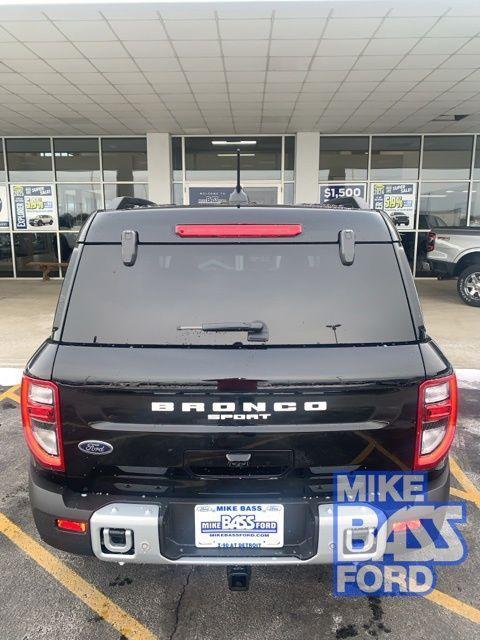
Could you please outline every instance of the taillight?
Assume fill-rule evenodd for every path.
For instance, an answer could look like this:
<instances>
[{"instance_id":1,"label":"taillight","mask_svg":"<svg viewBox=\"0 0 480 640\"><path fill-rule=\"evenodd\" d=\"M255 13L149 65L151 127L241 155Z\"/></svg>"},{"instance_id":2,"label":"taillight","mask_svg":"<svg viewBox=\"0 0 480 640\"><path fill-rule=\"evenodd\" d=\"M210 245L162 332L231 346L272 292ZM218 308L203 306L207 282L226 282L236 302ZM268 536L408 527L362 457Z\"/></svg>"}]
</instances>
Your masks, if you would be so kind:
<instances>
[{"instance_id":1,"label":"taillight","mask_svg":"<svg viewBox=\"0 0 480 640\"><path fill-rule=\"evenodd\" d=\"M457 385L455 373L447 377L429 380L421 384L419 388L416 445L414 464L414 468L419 470L432 468L438 465L448 453L455 433L457 417Z\"/></svg>"},{"instance_id":2,"label":"taillight","mask_svg":"<svg viewBox=\"0 0 480 640\"><path fill-rule=\"evenodd\" d=\"M66 519L56 519L56 524L57 528L65 531L69 531L77 533L85 533L87 530L87 523L84 521L77 521Z\"/></svg>"},{"instance_id":3,"label":"taillight","mask_svg":"<svg viewBox=\"0 0 480 640\"><path fill-rule=\"evenodd\" d=\"M208 237L229 238L293 237L302 234L302 225L298 224L241 224L186 224L176 225L175 230L176 235L187 238L189 237L196 238Z\"/></svg>"},{"instance_id":4,"label":"taillight","mask_svg":"<svg viewBox=\"0 0 480 640\"><path fill-rule=\"evenodd\" d=\"M431 231L427 233L427 252L429 252L433 251L435 247L436 233L435 233Z\"/></svg>"},{"instance_id":5,"label":"taillight","mask_svg":"<svg viewBox=\"0 0 480 640\"><path fill-rule=\"evenodd\" d=\"M21 402L22 418L25 438L28 446L33 456L40 465L53 469L63 471L64 467L58 387L54 383L24 376L22 381Z\"/></svg>"}]
</instances>

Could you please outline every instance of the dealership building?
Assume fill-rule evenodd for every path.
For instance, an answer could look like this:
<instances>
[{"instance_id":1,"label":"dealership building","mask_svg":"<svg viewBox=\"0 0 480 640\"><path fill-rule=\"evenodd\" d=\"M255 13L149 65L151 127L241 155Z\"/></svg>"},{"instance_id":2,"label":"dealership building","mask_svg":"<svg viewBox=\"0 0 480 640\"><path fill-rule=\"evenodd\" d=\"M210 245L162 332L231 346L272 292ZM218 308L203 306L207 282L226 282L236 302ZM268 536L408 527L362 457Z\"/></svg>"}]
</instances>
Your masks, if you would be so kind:
<instances>
[{"instance_id":1,"label":"dealership building","mask_svg":"<svg viewBox=\"0 0 480 640\"><path fill-rule=\"evenodd\" d=\"M418 276L428 276L428 229L443 226L480 226L480 74L480 3L453 0L399 1L134 2L77 2L0 2L0 278L40 278L47 263L52 277L63 276L80 227L92 210L105 208L113 198L127 194L161 203L209 205L226 201L235 183L236 149L240 149L243 185L252 203L267 204L324 203L336 196L357 195L372 207L405 214L399 229L412 270Z\"/></svg>"}]
</instances>

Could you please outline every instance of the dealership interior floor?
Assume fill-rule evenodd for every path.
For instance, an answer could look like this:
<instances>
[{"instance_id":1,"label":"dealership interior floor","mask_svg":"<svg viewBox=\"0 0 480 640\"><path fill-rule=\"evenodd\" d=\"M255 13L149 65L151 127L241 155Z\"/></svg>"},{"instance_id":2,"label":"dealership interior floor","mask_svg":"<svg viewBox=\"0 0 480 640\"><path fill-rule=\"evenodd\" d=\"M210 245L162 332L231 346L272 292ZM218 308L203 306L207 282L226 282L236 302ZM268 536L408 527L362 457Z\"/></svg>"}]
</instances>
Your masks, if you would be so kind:
<instances>
[{"instance_id":1,"label":"dealership interior floor","mask_svg":"<svg viewBox=\"0 0 480 640\"><path fill-rule=\"evenodd\" d=\"M0 367L12 367L23 368L27 360L41 343L49 334L61 283L57 280L44 281L24 280L0 280ZM456 368L480 368L480 334L478 330L480 315L480 309L466 306L457 296L455 280L441 281L427 279L416 281L429 334L437 340Z\"/></svg>"}]
</instances>

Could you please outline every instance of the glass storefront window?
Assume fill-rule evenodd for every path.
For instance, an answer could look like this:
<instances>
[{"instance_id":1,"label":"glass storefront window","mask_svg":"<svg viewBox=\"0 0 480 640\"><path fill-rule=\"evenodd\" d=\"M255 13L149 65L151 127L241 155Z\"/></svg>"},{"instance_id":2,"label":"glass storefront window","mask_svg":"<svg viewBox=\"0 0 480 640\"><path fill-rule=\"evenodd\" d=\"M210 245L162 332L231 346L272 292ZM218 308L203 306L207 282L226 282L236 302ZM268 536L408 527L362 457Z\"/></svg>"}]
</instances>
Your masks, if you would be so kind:
<instances>
[{"instance_id":1,"label":"glass storefront window","mask_svg":"<svg viewBox=\"0 0 480 640\"><path fill-rule=\"evenodd\" d=\"M295 153L295 140L294 136L285 136L285 149L284 172L284 180L294 180Z\"/></svg>"},{"instance_id":2,"label":"glass storefront window","mask_svg":"<svg viewBox=\"0 0 480 640\"><path fill-rule=\"evenodd\" d=\"M93 210L102 208L102 203L101 186L98 184L57 184L57 202L59 218L59 225L60 229L65 229L78 230Z\"/></svg>"},{"instance_id":3,"label":"glass storefront window","mask_svg":"<svg viewBox=\"0 0 480 640\"><path fill-rule=\"evenodd\" d=\"M42 277L42 272L38 265L31 263L52 262L58 262L57 236L53 233L14 233L14 240L15 260L17 275L19 277ZM50 277L58 277L60 272L56 269L52 269L50 273Z\"/></svg>"},{"instance_id":4,"label":"glass storefront window","mask_svg":"<svg viewBox=\"0 0 480 640\"><path fill-rule=\"evenodd\" d=\"M183 172L182 149L182 139L179 137L172 137L172 173L174 181L183 181Z\"/></svg>"},{"instance_id":5,"label":"glass storefront window","mask_svg":"<svg viewBox=\"0 0 480 640\"><path fill-rule=\"evenodd\" d=\"M285 183L284 186L284 204L292 205L294 202L294 183Z\"/></svg>"},{"instance_id":6,"label":"glass storefront window","mask_svg":"<svg viewBox=\"0 0 480 640\"><path fill-rule=\"evenodd\" d=\"M136 197L146 199L148 199L148 184L143 184L134 183L130 184L104 184L105 202L105 208L109 209L109 203L115 198L122 196Z\"/></svg>"},{"instance_id":7,"label":"glass storefront window","mask_svg":"<svg viewBox=\"0 0 480 640\"><path fill-rule=\"evenodd\" d=\"M250 204L253 204L269 206L276 205L278 202L278 187L260 187L250 186L244 188L248 196Z\"/></svg>"},{"instance_id":8,"label":"glass storefront window","mask_svg":"<svg viewBox=\"0 0 480 640\"><path fill-rule=\"evenodd\" d=\"M472 136L425 136L424 141L422 176L423 179L443 180L457 180L468 179L470 175L472 156L472 150L473 140Z\"/></svg>"},{"instance_id":9,"label":"glass storefront window","mask_svg":"<svg viewBox=\"0 0 480 640\"><path fill-rule=\"evenodd\" d=\"M416 265L415 277L425 277L432 276L432 273L430 269L430 265L427 258L428 258L427 246L428 244L428 232L419 232L417 240Z\"/></svg>"},{"instance_id":10,"label":"glass storefront window","mask_svg":"<svg viewBox=\"0 0 480 640\"><path fill-rule=\"evenodd\" d=\"M52 165L52 153L49 139L6 139L6 149L9 180L12 182L28 182L51 181L53 176Z\"/></svg>"},{"instance_id":11,"label":"glass storefront window","mask_svg":"<svg viewBox=\"0 0 480 640\"><path fill-rule=\"evenodd\" d=\"M413 232L404 232L399 234L400 236L405 253L411 269L413 271L414 266L415 246L415 238L416 234Z\"/></svg>"},{"instance_id":12,"label":"glass storefront window","mask_svg":"<svg viewBox=\"0 0 480 640\"><path fill-rule=\"evenodd\" d=\"M97 138L80 138L64 139L54 139L54 160L57 180L62 181L79 181L84 182L100 180L99 142Z\"/></svg>"},{"instance_id":13,"label":"glass storefront window","mask_svg":"<svg viewBox=\"0 0 480 640\"><path fill-rule=\"evenodd\" d=\"M471 197L470 222L470 226L480 226L480 182L472 182Z\"/></svg>"},{"instance_id":14,"label":"glass storefront window","mask_svg":"<svg viewBox=\"0 0 480 640\"><path fill-rule=\"evenodd\" d=\"M370 180L377 180L392 181L397 180L414 180L418 179L418 175L420 155L420 146L421 140L419 136L380 136L372 138L371 161L371 169Z\"/></svg>"},{"instance_id":15,"label":"glass storefront window","mask_svg":"<svg viewBox=\"0 0 480 640\"><path fill-rule=\"evenodd\" d=\"M183 194L183 183L174 183L173 186L173 203L176 205L183 205L184 201Z\"/></svg>"},{"instance_id":16,"label":"glass storefront window","mask_svg":"<svg viewBox=\"0 0 480 640\"><path fill-rule=\"evenodd\" d=\"M66 232L68 233L60 233L59 239L60 245L61 262L68 263L70 259L73 250L79 233ZM63 276L65 273L65 267L63 270Z\"/></svg>"},{"instance_id":17,"label":"glass storefront window","mask_svg":"<svg viewBox=\"0 0 480 640\"><path fill-rule=\"evenodd\" d=\"M4 233L0 233L0 278L5 277L9 277L13 276L12 254L11 249L11 243L10 234Z\"/></svg>"},{"instance_id":18,"label":"glass storefront window","mask_svg":"<svg viewBox=\"0 0 480 640\"><path fill-rule=\"evenodd\" d=\"M6 173L5 168L4 155L2 145L0 139L0 181L3 182L6 180Z\"/></svg>"},{"instance_id":19,"label":"glass storefront window","mask_svg":"<svg viewBox=\"0 0 480 640\"><path fill-rule=\"evenodd\" d=\"M201 137L185 138L185 151L186 179L198 181L203 180L225 180L234 183L236 176L236 151L238 147L241 152L241 169L242 181L249 180L281 180L281 166L282 140L280 136L274 137L258 137L247 136L240 138L233 137L223 138Z\"/></svg>"},{"instance_id":20,"label":"glass storefront window","mask_svg":"<svg viewBox=\"0 0 480 640\"><path fill-rule=\"evenodd\" d=\"M145 182L148 180L147 169L147 150L145 138L108 138L102 140L102 152L103 176L105 181L114 182L134 182L132 181Z\"/></svg>"},{"instance_id":21,"label":"glass storefront window","mask_svg":"<svg viewBox=\"0 0 480 640\"><path fill-rule=\"evenodd\" d=\"M321 137L320 144L320 160L319 181L326 181L334 180L338 181L349 181L366 180L368 171L368 152L369 142L368 137L350 137L340 136L338 137Z\"/></svg>"},{"instance_id":22,"label":"glass storefront window","mask_svg":"<svg viewBox=\"0 0 480 640\"><path fill-rule=\"evenodd\" d=\"M467 214L468 190L469 186L469 182L461 183L437 183L427 182L422 184L419 202L419 229L428 229L433 227L452 226L463 226L466 224Z\"/></svg>"},{"instance_id":23,"label":"glass storefront window","mask_svg":"<svg viewBox=\"0 0 480 640\"><path fill-rule=\"evenodd\" d=\"M476 179L480 179L480 136L477 136L476 141L476 148L474 165L472 178Z\"/></svg>"}]
</instances>

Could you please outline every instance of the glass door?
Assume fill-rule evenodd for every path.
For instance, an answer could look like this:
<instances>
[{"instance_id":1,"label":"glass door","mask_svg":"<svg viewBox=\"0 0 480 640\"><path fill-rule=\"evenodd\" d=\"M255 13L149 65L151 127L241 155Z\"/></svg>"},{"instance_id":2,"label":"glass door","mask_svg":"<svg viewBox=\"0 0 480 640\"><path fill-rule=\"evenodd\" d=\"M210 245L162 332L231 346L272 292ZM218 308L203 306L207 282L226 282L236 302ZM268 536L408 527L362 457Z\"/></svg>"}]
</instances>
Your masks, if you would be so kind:
<instances>
[{"instance_id":1,"label":"glass door","mask_svg":"<svg viewBox=\"0 0 480 640\"><path fill-rule=\"evenodd\" d=\"M227 185L216 185L214 184L202 186L191 184L186 184L185 194L188 199L188 204L193 205L201 205L228 204L230 195L235 187L231 183ZM247 185L241 185L249 197L249 202L253 204L270 206L280 204L280 199L281 191L279 185Z\"/></svg>"}]
</instances>

